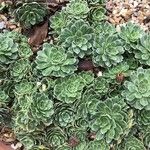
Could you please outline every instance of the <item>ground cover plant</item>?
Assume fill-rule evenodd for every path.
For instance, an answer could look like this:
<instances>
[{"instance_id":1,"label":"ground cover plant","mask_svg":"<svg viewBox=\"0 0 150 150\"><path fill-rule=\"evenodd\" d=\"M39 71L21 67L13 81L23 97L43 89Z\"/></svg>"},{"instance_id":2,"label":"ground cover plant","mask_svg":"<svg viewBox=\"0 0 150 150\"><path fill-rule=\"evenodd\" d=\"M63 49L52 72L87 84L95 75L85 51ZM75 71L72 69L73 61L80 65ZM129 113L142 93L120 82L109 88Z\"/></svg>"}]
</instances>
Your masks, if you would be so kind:
<instances>
[{"instance_id":1,"label":"ground cover plant","mask_svg":"<svg viewBox=\"0 0 150 150\"><path fill-rule=\"evenodd\" d=\"M18 140L23 144L23 148L27 150L146 150L150 149L150 35L149 31L145 31L137 24L130 22L121 25L119 30L112 24L108 22L107 18L106 1L102 0L71 0L51 15L46 3L29 1L23 2L19 1L14 7L6 6L1 7L0 11L4 11L4 8L13 12L12 14L16 22L20 24L22 28L22 32L7 30L3 30L0 34L0 125L1 129L6 127L12 130ZM48 35L52 40L47 39L38 47L38 51L35 52L26 35L25 32L34 26L45 21L49 21L49 31Z\"/></svg>"}]
</instances>

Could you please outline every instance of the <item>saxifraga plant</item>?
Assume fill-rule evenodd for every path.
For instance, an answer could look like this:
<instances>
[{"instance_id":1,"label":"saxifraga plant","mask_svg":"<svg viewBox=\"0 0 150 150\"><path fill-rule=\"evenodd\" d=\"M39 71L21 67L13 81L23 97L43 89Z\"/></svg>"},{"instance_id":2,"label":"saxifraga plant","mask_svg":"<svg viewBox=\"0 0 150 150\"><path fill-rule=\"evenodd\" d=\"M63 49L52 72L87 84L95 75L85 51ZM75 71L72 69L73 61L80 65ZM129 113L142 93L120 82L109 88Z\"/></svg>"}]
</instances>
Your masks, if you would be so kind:
<instances>
[{"instance_id":1,"label":"saxifraga plant","mask_svg":"<svg viewBox=\"0 0 150 150\"><path fill-rule=\"evenodd\" d=\"M106 20L105 12L107 16L104 0L71 0L62 4L65 4L63 8L53 14L53 10L57 9L61 4L57 6L52 10L50 5L39 1L25 0L16 4L15 16L24 31L34 28L34 25L42 24L49 16L48 12L53 15L49 18L50 33L39 47L38 52L33 55L32 48L28 42L28 38L19 32L8 31L0 33L0 128L7 127L11 128L17 138L23 145L26 150L112 150L145 150L150 148L150 75L149 46L150 41L149 32L144 32L140 26L130 22L120 26L120 30ZM89 65L91 69L85 68Z\"/></svg>"},{"instance_id":2,"label":"saxifraga plant","mask_svg":"<svg viewBox=\"0 0 150 150\"><path fill-rule=\"evenodd\" d=\"M15 13L14 11L16 21L20 22L20 24L26 28L30 28L31 26L41 22L43 21L45 16L46 16L47 12L46 8L40 4L36 2L32 2L28 3L25 3L17 9L15 11Z\"/></svg>"}]
</instances>

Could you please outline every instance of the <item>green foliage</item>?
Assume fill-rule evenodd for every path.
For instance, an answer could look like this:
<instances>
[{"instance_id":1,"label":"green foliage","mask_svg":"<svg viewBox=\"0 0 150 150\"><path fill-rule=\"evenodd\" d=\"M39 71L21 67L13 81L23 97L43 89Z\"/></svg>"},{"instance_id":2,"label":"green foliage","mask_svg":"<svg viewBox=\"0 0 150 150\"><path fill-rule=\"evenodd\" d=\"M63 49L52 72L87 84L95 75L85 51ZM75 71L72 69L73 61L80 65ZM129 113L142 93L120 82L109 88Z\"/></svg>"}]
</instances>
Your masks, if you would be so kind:
<instances>
[{"instance_id":1,"label":"green foliage","mask_svg":"<svg viewBox=\"0 0 150 150\"><path fill-rule=\"evenodd\" d=\"M44 18L46 15L47 14L46 9L45 7L41 5L36 2L33 2L29 3L25 3L17 9L16 9L15 13L14 11L16 21L20 22L20 24L24 26L26 28L30 28L31 26L41 22L45 19Z\"/></svg>"},{"instance_id":2,"label":"green foliage","mask_svg":"<svg viewBox=\"0 0 150 150\"><path fill-rule=\"evenodd\" d=\"M5 93L6 92L1 89L0 90L0 107L5 106L3 107L7 106L7 105L9 101L9 96Z\"/></svg>"},{"instance_id":3,"label":"green foliage","mask_svg":"<svg viewBox=\"0 0 150 150\"><path fill-rule=\"evenodd\" d=\"M106 9L102 7L95 7L97 8L92 8L91 13L90 11L90 15L91 21L98 22L99 22L106 19L105 12L106 14Z\"/></svg>"},{"instance_id":4,"label":"green foliage","mask_svg":"<svg viewBox=\"0 0 150 150\"><path fill-rule=\"evenodd\" d=\"M140 40L136 46L135 48L137 48L133 51L135 54L135 58L139 60L141 64L144 64L150 66L150 34L146 33L148 34L146 34L140 38Z\"/></svg>"},{"instance_id":5,"label":"green foliage","mask_svg":"<svg viewBox=\"0 0 150 150\"><path fill-rule=\"evenodd\" d=\"M52 3L46 3L43 1L23 0L25 1L17 1L15 6L16 18L20 23L22 28L22 34L17 32L12 31L8 31L0 33L0 130L4 127L9 127L13 131L17 138L24 146L25 150L123 150L145 150L150 148L150 76L149 49L150 41L149 32L145 32L137 25L129 22L119 28L108 22L106 17L107 13L105 0L71 0L67 2L60 3L52 8ZM29 44L28 39L24 34L28 35L28 31L30 27L38 31L33 25L39 26L49 18L49 33L41 45L35 48L33 46L34 55ZM45 29L41 27L43 31L42 36L44 36ZM59 6L63 6L62 10Z\"/></svg>"},{"instance_id":6,"label":"green foliage","mask_svg":"<svg viewBox=\"0 0 150 150\"><path fill-rule=\"evenodd\" d=\"M0 107L0 127L4 127L2 126L7 127L13 127L11 125L11 121L12 115L10 114L10 110L9 109Z\"/></svg>"},{"instance_id":7,"label":"green foliage","mask_svg":"<svg viewBox=\"0 0 150 150\"><path fill-rule=\"evenodd\" d=\"M39 94L34 94L33 97L33 102L31 103L31 107L30 109L32 118L38 122L40 122L40 121L46 125L47 125L51 124L52 120L51 121L51 117L54 113L53 102L51 99L49 99L48 95L47 95L43 93L42 94L38 93Z\"/></svg>"},{"instance_id":8,"label":"green foliage","mask_svg":"<svg viewBox=\"0 0 150 150\"><path fill-rule=\"evenodd\" d=\"M33 83L28 81L28 80L25 79L23 80L17 84L15 85L15 89L14 90L15 94L19 97L27 94L31 94L33 92L34 84Z\"/></svg>"},{"instance_id":9,"label":"green foliage","mask_svg":"<svg viewBox=\"0 0 150 150\"><path fill-rule=\"evenodd\" d=\"M108 150L109 148L108 144L104 141L102 140L98 140L100 141L92 141L88 143L84 142L80 143L74 150L100 150L98 149L103 150Z\"/></svg>"},{"instance_id":10,"label":"green foliage","mask_svg":"<svg viewBox=\"0 0 150 150\"><path fill-rule=\"evenodd\" d=\"M146 149L143 144L140 140L133 136L128 136L130 137L127 137L120 147L119 146L118 150L123 150L121 149L128 150L132 149L135 150L146 150Z\"/></svg>"},{"instance_id":11,"label":"green foliage","mask_svg":"<svg viewBox=\"0 0 150 150\"><path fill-rule=\"evenodd\" d=\"M16 133L22 132L26 132L30 133L37 130L39 127L39 129L44 127L44 125L47 126L51 124L52 122L51 118L54 113L53 105L53 101L50 99L49 99L47 95L43 93L33 93L33 94L21 96L18 100L18 106L17 111L19 108L19 112L14 116L14 129ZM23 107L22 105L23 103Z\"/></svg>"},{"instance_id":12,"label":"green foliage","mask_svg":"<svg viewBox=\"0 0 150 150\"><path fill-rule=\"evenodd\" d=\"M71 148L67 145L62 145L59 147L55 149L57 150L71 150Z\"/></svg>"},{"instance_id":13,"label":"green foliage","mask_svg":"<svg viewBox=\"0 0 150 150\"><path fill-rule=\"evenodd\" d=\"M72 103L76 100L81 98L81 95L84 87L85 87L92 82L93 78L93 77L92 73L88 72L89 73L85 73L81 74L83 73L77 74L79 75L74 74L68 77L64 78L58 79L54 88L54 94L57 99L63 102L68 103Z\"/></svg>"},{"instance_id":14,"label":"green foliage","mask_svg":"<svg viewBox=\"0 0 150 150\"><path fill-rule=\"evenodd\" d=\"M59 37L60 43L63 43L61 44L65 46L64 47L68 48L68 52L76 55L82 58L86 55L87 55L91 54L91 50L93 37L93 28L87 23L83 20L76 20L78 21L73 20L71 21L70 21L66 27L66 28L63 29Z\"/></svg>"},{"instance_id":15,"label":"green foliage","mask_svg":"<svg viewBox=\"0 0 150 150\"><path fill-rule=\"evenodd\" d=\"M87 0L89 4L93 5L97 5L102 4L106 2L106 0Z\"/></svg>"},{"instance_id":16,"label":"green foliage","mask_svg":"<svg viewBox=\"0 0 150 150\"><path fill-rule=\"evenodd\" d=\"M56 108L55 112L54 119L55 124L59 125L61 127L66 127L70 125L71 123L75 121L75 116L76 118L75 114L75 110L74 112L73 108L66 104L60 104L56 106Z\"/></svg>"},{"instance_id":17,"label":"green foliage","mask_svg":"<svg viewBox=\"0 0 150 150\"><path fill-rule=\"evenodd\" d=\"M124 40L125 44L125 48L130 52L130 46L134 49L136 49L135 43L141 38L144 31L140 28L140 26L135 24L135 23L128 22L128 23L122 26L121 27L121 31L119 33L120 38Z\"/></svg>"},{"instance_id":18,"label":"green foliage","mask_svg":"<svg viewBox=\"0 0 150 150\"><path fill-rule=\"evenodd\" d=\"M106 139L107 144L108 143L112 142L112 140L119 140L120 137L124 134L125 134L125 131L128 127L128 118L126 113L123 109L121 105L118 103L113 104L113 99L109 98L111 99L108 99L104 102L100 102L97 107L97 112L92 118L92 122L91 120L90 126L92 130L93 131L97 133L96 136L96 138L97 140Z\"/></svg>"},{"instance_id":19,"label":"green foliage","mask_svg":"<svg viewBox=\"0 0 150 150\"><path fill-rule=\"evenodd\" d=\"M150 148L150 132L148 132L144 134L144 138L143 141L146 147Z\"/></svg>"},{"instance_id":20,"label":"green foliage","mask_svg":"<svg viewBox=\"0 0 150 150\"><path fill-rule=\"evenodd\" d=\"M94 92L95 91L91 89L86 91L85 91L83 95L82 94L82 99L76 104L78 116L86 118L88 115L92 115L96 114L97 110L97 105L98 105L100 101L99 100L99 96Z\"/></svg>"},{"instance_id":21,"label":"green foliage","mask_svg":"<svg viewBox=\"0 0 150 150\"><path fill-rule=\"evenodd\" d=\"M142 110L138 115L138 120L139 126L141 130L146 131L147 129L147 132L150 126L150 110Z\"/></svg>"},{"instance_id":22,"label":"green foliage","mask_svg":"<svg viewBox=\"0 0 150 150\"><path fill-rule=\"evenodd\" d=\"M4 66L8 66L10 64L14 62L18 59L20 58L18 57L23 58L29 58L32 54L31 50L28 44L27 43L27 38L24 36L16 32L15 32L11 31L13 32L8 32L0 33L0 48L1 46L0 53L0 65ZM27 47L22 47L24 45ZM25 53L23 52L24 50L25 52Z\"/></svg>"},{"instance_id":23,"label":"green foliage","mask_svg":"<svg viewBox=\"0 0 150 150\"><path fill-rule=\"evenodd\" d=\"M14 42L15 41L11 38L7 36L7 33L0 33L0 48L1 46L0 51L0 64L2 65L9 64L17 58L18 44Z\"/></svg>"},{"instance_id":24,"label":"green foliage","mask_svg":"<svg viewBox=\"0 0 150 150\"><path fill-rule=\"evenodd\" d=\"M67 4L66 9L66 11L69 16L69 18L73 18L78 19L82 18L82 19L87 17L87 15L90 9L89 10L88 5L86 1L87 0L71 0L71 2Z\"/></svg>"},{"instance_id":25,"label":"green foliage","mask_svg":"<svg viewBox=\"0 0 150 150\"><path fill-rule=\"evenodd\" d=\"M64 10L60 12L56 12L50 19L50 26L54 31L53 32L57 34L60 34L62 29L65 28L66 24L67 26L68 17L68 13L67 15L65 10Z\"/></svg>"},{"instance_id":26,"label":"green foliage","mask_svg":"<svg viewBox=\"0 0 150 150\"><path fill-rule=\"evenodd\" d=\"M88 122L83 119L78 119L74 124L74 126L72 126L68 127L67 131L66 131L68 136L69 136L70 139L69 140L70 142L73 138L74 139L78 142L77 143L80 141L81 142L87 140L86 135L87 137L87 130Z\"/></svg>"},{"instance_id":27,"label":"green foliage","mask_svg":"<svg viewBox=\"0 0 150 150\"><path fill-rule=\"evenodd\" d=\"M108 150L109 148L108 144L103 140L98 140L100 141L93 141L89 142L88 146L88 150L100 150L98 149L104 150Z\"/></svg>"},{"instance_id":28,"label":"green foliage","mask_svg":"<svg viewBox=\"0 0 150 150\"><path fill-rule=\"evenodd\" d=\"M30 62L26 59L21 59L19 60L18 60L13 64L12 65L11 75L12 77L13 78L17 80L20 80L28 75L31 70Z\"/></svg>"},{"instance_id":29,"label":"green foliage","mask_svg":"<svg viewBox=\"0 0 150 150\"><path fill-rule=\"evenodd\" d=\"M95 32L98 36L101 32L101 34L110 34L108 35L113 34L117 32L114 25L113 25L108 22L94 22L92 26L93 26Z\"/></svg>"},{"instance_id":30,"label":"green foliage","mask_svg":"<svg viewBox=\"0 0 150 150\"><path fill-rule=\"evenodd\" d=\"M130 76L130 80L124 82L124 86L125 90L122 93L122 94L125 98L127 102L128 103L133 107L140 110L143 109L150 110L150 104L149 100L150 94L150 81L149 83L150 75L150 70L148 69L138 68L137 71L132 72L132 74Z\"/></svg>"},{"instance_id":31,"label":"green foliage","mask_svg":"<svg viewBox=\"0 0 150 150\"><path fill-rule=\"evenodd\" d=\"M121 62L122 62L123 58L122 54L124 53L123 43L122 42L118 37L117 35L99 34L100 35L96 36L94 41L93 48L93 59L94 63L98 66L107 67L111 67L112 65L116 65Z\"/></svg>"},{"instance_id":32,"label":"green foliage","mask_svg":"<svg viewBox=\"0 0 150 150\"><path fill-rule=\"evenodd\" d=\"M22 144L26 145L25 146L28 150L32 150L32 149L34 146L36 142L34 137L31 135L23 135L25 136L19 137L19 138Z\"/></svg>"},{"instance_id":33,"label":"green foliage","mask_svg":"<svg viewBox=\"0 0 150 150\"><path fill-rule=\"evenodd\" d=\"M52 127L46 131L46 138L48 143L52 145L51 146L56 148L61 146L65 144L67 140L67 137L62 129L58 127Z\"/></svg>"},{"instance_id":34,"label":"green foliage","mask_svg":"<svg viewBox=\"0 0 150 150\"><path fill-rule=\"evenodd\" d=\"M59 46L49 45L51 44L45 43L43 46L43 50L38 52L38 55L36 61L37 65L37 69L41 70L43 76L51 76L60 77L64 77L68 75L73 74L76 69L77 71L77 65L76 67L77 61L78 60L71 55L67 55L67 52L66 54L65 49Z\"/></svg>"},{"instance_id":35,"label":"green foliage","mask_svg":"<svg viewBox=\"0 0 150 150\"><path fill-rule=\"evenodd\" d=\"M107 78L114 79L116 79L117 75L120 75L121 74L126 77L129 76L129 68L130 70L128 63L126 62L121 62L121 63L113 67L107 69L107 72L103 75Z\"/></svg>"},{"instance_id":36,"label":"green foliage","mask_svg":"<svg viewBox=\"0 0 150 150\"><path fill-rule=\"evenodd\" d=\"M101 95L101 96L106 94L107 92L108 94L109 88L109 84L108 80L104 79L106 78L99 77L95 79L94 82L93 88L96 93Z\"/></svg>"}]
</instances>

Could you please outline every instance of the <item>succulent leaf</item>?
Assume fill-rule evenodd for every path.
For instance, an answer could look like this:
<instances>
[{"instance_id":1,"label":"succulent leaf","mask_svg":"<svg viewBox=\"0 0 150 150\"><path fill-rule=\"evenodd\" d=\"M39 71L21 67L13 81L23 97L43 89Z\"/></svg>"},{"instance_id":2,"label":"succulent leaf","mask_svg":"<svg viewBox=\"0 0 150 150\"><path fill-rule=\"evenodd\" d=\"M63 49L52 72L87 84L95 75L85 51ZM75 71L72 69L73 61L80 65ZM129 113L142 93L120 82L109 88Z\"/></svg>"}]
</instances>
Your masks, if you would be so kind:
<instances>
[{"instance_id":1,"label":"succulent leaf","mask_svg":"<svg viewBox=\"0 0 150 150\"><path fill-rule=\"evenodd\" d=\"M30 81L23 79L25 80L23 80L19 83L15 85L15 89L14 90L15 94L17 94L17 96L23 96L21 95L31 94L32 93L34 88L34 84L32 82L28 82Z\"/></svg>"},{"instance_id":2,"label":"succulent leaf","mask_svg":"<svg viewBox=\"0 0 150 150\"><path fill-rule=\"evenodd\" d=\"M56 12L50 19L50 27L55 31L53 32L59 35L60 34L62 29L65 28L66 24L67 26L68 19L68 15L65 10L60 11L62 12Z\"/></svg>"},{"instance_id":3,"label":"succulent leaf","mask_svg":"<svg viewBox=\"0 0 150 150\"><path fill-rule=\"evenodd\" d=\"M93 8L90 12L90 15L91 21L98 22L99 22L106 19L105 12L106 14L106 9L102 7L95 7L97 8Z\"/></svg>"},{"instance_id":4,"label":"succulent leaf","mask_svg":"<svg viewBox=\"0 0 150 150\"><path fill-rule=\"evenodd\" d=\"M67 137L62 129L58 127L52 127L46 131L46 137L48 144L49 144L53 147L58 148L56 147L60 147L60 146L65 144L67 140Z\"/></svg>"},{"instance_id":5,"label":"succulent leaf","mask_svg":"<svg viewBox=\"0 0 150 150\"><path fill-rule=\"evenodd\" d=\"M21 60L18 60L14 63L12 65L11 75L13 79L14 78L16 80L20 80L28 75L28 74L31 70L30 62L26 59L19 59Z\"/></svg>"},{"instance_id":6,"label":"succulent leaf","mask_svg":"<svg viewBox=\"0 0 150 150\"><path fill-rule=\"evenodd\" d=\"M14 42L15 41L6 34L8 33L0 33L0 48L1 46L0 51L0 64L3 65L9 64L15 60L16 59L17 59L18 44Z\"/></svg>"},{"instance_id":7,"label":"succulent leaf","mask_svg":"<svg viewBox=\"0 0 150 150\"><path fill-rule=\"evenodd\" d=\"M131 73L129 81L125 81L124 83L124 87L125 89L122 93L127 102L128 103L133 107L140 110L143 109L150 110L150 104L149 100L150 94L150 81L150 70L148 69L144 69L140 67L140 68L136 69L138 70Z\"/></svg>"},{"instance_id":8,"label":"succulent leaf","mask_svg":"<svg viewBox=\"0 0 150 150\"><path fill-rule=\"evenodd\" d=\"M66 28L63 29L59 37L59 40L65 48L68 48L68 52L76 55L82 58L86 55L87 55L91 54L91 50L93 37L93 29L88 23L81 19L77 20L74 20L70 21L66 27Z\"/></svg>"},{"instance_id":9,"label":"succulent leaf","mask_svg":"<svg viewBox=\"0 0 150 150\"><path fill-rule=\"evenodd\" d=\"M107 69L107 70L104 74L105 77L108 78L112 79L116 79L116 76L120 74L121 74L126 77L127 76L129 76L129 71L130 67L128 63L124 61L123 62L113 67Z\"/></svg>"},{"instance_id":10,"label":"succulent leaf","mask_svg":"<svg viewBox=\"0 0 150 150\"><path fill-rule=\"evenodd\" d=\"M117 32L114 25L113 25L108 22L94 22L92 26L93 26L95 33L95 34L99 35L100 34L110 34L108 35L112 34L112 35L116 33Z\"/></svg>"},{"instance_id":11,"label":"succulent leaf","mask_svg":"<svg viewBox=\"0 0 150 150\"><path fill-rule=\"evenodd\" d=\"M9 102L9 97L5 92L5 90L4 92L1 88L0 91L0 108L3 107L7 106L7 105Z\"/></svg>"},{"instance_id":12,"label":"succulent leaf","mask_svg":"<svg viewBox=\"0 0 150 150\"><path fill-rule=\"evenodd\" d=\"M138 117L138 122L139 128L143 131L148 131L148 130L150 126L150 110L143 110L139 112Z\"/></svg>"},{"instance_id":13,"label":"succulent leaf","mask_svg":"<svg viewBox=\"0 0 150 150\"><path fill-rule=\"evenodd\" d=\"M148 34L149 33L145 34L140 38L140 40L136 46L136 49L132 52L135 54L135 58L139 60L141 64L147 65L150 66L150 33Z\"/></svg>"},{"instance_id":14,"label":"succulent leaf","mask_svg":"<svg viewBox=\"0 0 150 150\"><path fill-rule=\"evenodd\" d=\"M94 78L92 73L88 72L84 72L86 73L81 73L77 75L75 74L72 75L65 78L58 79L54 88L54 94L57 99L63 102L68 103L72 103L76 100L81 98L81 95L84 87L85 87L92 82Z\"/></svg>"},{"instance_id":15,"label":"succulent leaf","mask_svg":"<svg viewBox=\"0 0 150 150\"><path fill-rule=\"evenodd\" d=\"M93 50L93 59L94 63L98 66L107 67L111 67L112 65L116 65L121 62L123 61L123 57L122 55L124 52L123 44L121 40L119 39L117 35L101 34L98 35L100 36L96 36L94 41Z\"/></svg>"},{"instance_id":16,"label":"succulent leaf","mask_svg":"<svg viewBox=\"0 0 150 150\"><path fill-rule=\"evenodd\" d=\"M132 150L130 149L137 150L146 150L146 149L143 144L140 140L133 136L130 136L126 139L125 140L122 144L118 149L119 150L123 150L121 149L128 150Z\"/></svg>"},{"instance_id":17,"label":"succulent leaf","mask_svg":"<svg viewBox=\"0 0 150 150\"><path fill-rule=\"evenodd\" d=\"M114 99L109 99L104 102L100 102L97 108L98 111L92 118L91 126L90 126L92 130L93 131L97 133L96 135L96 139L98 140L105 139L107 143L113 142L111 141L114 140L118 140L124 133L128 125L127 124L127 115L124 110L123 110L121 105L116 103L114 105L113 100Z\"/></svg>"},{"instance_id":18,"label":"succulent leaf","mask_svg":"<svg viewBox=\"0 0 150 150\"><path fill-rule=\"evenodd\" d=\"M63 48L59 46L51 45L47 43L45 43L43 47L43 50L38 52L38 55L36 59L37 69L38 69L42 72L43 76L47 76L64 77L74 73L77 69L77 60L74 56L70 55L67 55L67 54Z\"/></svg>"},{"instance_id":19,"label":"succulent leaf","mask_svg":"<svg viewBox=\"0 0 150 150\"><path fill-rule=\"evenodd\" d=\"M69 17L70 18L74 18L78 19L82 18L82 19L87 17L87 15L90 9L89 10L88 5L86 1L87 0L71 0L70 4L69 2L68 5L66 7L66 11Z\"/></svg>"},{"instance_id":20,"label":"succulent leaf","mask_svg":"<svg viewBox=\"0 0 150 150\"><path fill-rule=\"evenodd\" d=\"M55 116L54 118L54 122L55 124L60 126L61 127L66 127L68 126L75 121L76 116L75 115L75 110L73 108L66 104L59 104L60 105L56 105L58 106L56 107L54 116Z\"/></svg>"},{"instance_id":21,"label":"succulent leaf","mask_svg":"<svg viewBox=\"0 0 150 150\"><path fill-rule=\"evenodd\" d=\"M40 122L40 121L46 125L48 125L52 123L52 116L54 113L53 103L52 99L49 99L48 95L47 95L43 93L40 94L39 92L38 94L34 94L33 97L33 102L31 104L31 109L30 107L31 114L34 120L38 122Z\"/></svg>"},{"instance_id":22,"label":"succulent leaf","mask_svg":"<svg viewBox=\"0 0 150 150\"><path fill-rule=\"evenodd\" d=\"M141 26L134 24L136 23L127 22L129 23L124 24L126 25L121 26L121 31L119 32L119 36L124 40L125 44L125 48L130 51L130 46L134 49L136 49L135 43L139 40L144 32L140 27Z\"/></svg>"},{"instance_id":23,"label":"succulent leaf","mask_svg":"<svg viewBox=\"0 0 150 150\"><path fill-rule=\"evenodd\" d=\"M29 3L25 3L17 9L16 10L14 14L15 14L16 21L21 22L19 23L25 27L25 28L29 28L33 25L34 25L43 21L45 16L46 16L47 12L46 13L46 8L42 5L36 2L33 2Z\"/></svg>"},{"instance_id":24,"label":"succulent leaf","mask_svg":"<svg viewBox=\"0 0 150 150\"><path fill-rule=\"evenodd\" d=\"M98 5L102 4L106 2L106 0L87 0L90 5Z\"/></svg>"},{"instance_id":25,"label":"succulent leaf","mask_svg":"<svg viewBox=\"0 0 150 150\"><path fill-rule=\"evenodd\" d=\"M149 148L150 148L150 132L146 132L146 134L144 134L144 138L143 141L145 146Z\"/></svg>"}]
</instances>

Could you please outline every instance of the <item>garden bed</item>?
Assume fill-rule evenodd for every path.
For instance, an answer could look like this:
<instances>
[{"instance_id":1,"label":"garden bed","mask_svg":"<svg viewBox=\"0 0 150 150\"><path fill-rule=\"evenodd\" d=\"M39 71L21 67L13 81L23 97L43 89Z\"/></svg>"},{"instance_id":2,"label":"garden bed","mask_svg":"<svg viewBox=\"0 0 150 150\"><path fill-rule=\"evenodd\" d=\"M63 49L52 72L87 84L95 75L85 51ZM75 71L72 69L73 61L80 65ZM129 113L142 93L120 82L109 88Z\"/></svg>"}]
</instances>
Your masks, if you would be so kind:
<instances>
[{"instance_id":1,"label":"garden bed","mask_svg":"<svg viewBox=\"0 0 150 150\"><path fill-rule=\"evenodd\" d=\"M139 0L111 0L107 1L103 0L45 0L36 1L28 0L8 1L0 0L0 87L0 150L87 150L127 150L131 149L140 150L150 150L150 32L150 4L149 0L137 1Z\"/></svg>"}]
</instances>

